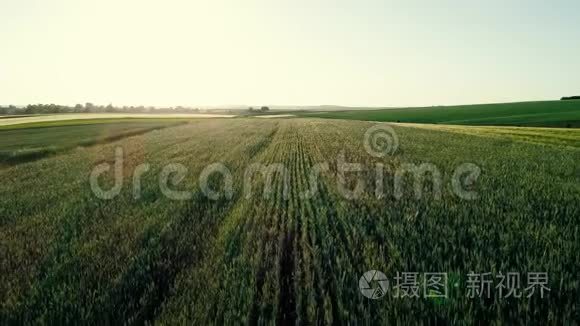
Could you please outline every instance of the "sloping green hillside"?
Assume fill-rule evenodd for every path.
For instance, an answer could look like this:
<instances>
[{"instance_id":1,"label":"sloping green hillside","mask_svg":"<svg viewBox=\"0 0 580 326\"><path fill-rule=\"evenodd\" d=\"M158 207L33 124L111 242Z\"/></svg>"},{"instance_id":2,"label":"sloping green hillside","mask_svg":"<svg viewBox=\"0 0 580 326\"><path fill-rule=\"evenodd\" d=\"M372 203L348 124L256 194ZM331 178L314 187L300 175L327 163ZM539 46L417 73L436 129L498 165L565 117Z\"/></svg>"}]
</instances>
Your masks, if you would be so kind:
<instances>
[{"instance_id":1,"label":"sloping green hillside","mask_svg":"<svg viewBox=\"0 0 580 326\"><path fill-rule=\"evenodd\" d=\"M300 113L304 116L314 116L324 118L349 119L354 120L381 121L420 123L433 123L467 125L499 125L522 126L571 127L580 127L580 100L572 100L568 101L552 101L487 104L452 106L426 107L391 109L354 110L334 112L318 112Z\"/></svg>"}]
</instances>

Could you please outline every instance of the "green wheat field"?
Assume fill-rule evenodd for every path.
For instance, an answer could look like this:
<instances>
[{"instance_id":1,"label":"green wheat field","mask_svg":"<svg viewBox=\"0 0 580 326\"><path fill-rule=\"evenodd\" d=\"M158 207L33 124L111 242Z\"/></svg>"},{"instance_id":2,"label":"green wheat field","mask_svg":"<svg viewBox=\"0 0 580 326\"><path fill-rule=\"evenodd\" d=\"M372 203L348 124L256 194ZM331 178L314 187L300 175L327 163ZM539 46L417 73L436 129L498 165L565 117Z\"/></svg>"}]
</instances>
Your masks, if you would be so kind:
<instances>
[{"instance_id":1,"label":"green wheat field","mask_svg":"<svg viewBox=\"0 0 580 326\"><path fill-rule=\"evenodd\" d=\"M478 323L483 320L505 323L559 324L580 319L578 302L580 259L580 129L429 125L312 118L259 119L250 117L225 119L112 119L39 123L0 127L0 321L4 324L241 324L358 324L434 322ZM444 272L450 275L448 298L396 298L389 294L378 300L366 299L359 290L359 277L368 270L379 270L391 277L398 272ZM550 292L545 296L500 299L494 289L489 298L466 298L466 275L471 272L539 272L548 272ZM394 196L393 172L405 164L431 164L441 172L442 185L439 197L432 182L421 184L422 196L415 196L412 182L405 183L404 196ZM122 189L113 199L99 199L91 189L89 177L97 164L114 164L117 149L123 149ZM202 193L198 180L206 166L218 162L227 168L232 178L230 195L212 199ZM370 156L363 145L366 130L378 124L392 127L398 138L398 150L382 157ZM453 194L451 179L455 168L465 162L477 165L482 173L469 190L477 192L477 199L465 200ZM243 188L246 168L254 163L284 165L288 171L289 187L285 193L283 174L274 172L271 181L258 175L251 179L254 196L247 196ZM162 169L169 164L182 164L187 170L185 177L172 183L174 189L191 192L185 200L171 200L158 185ZM350 175L345 182L352 188L361 179L364 187L359 197L349 200L342 195L337 180L340 158L363 165L363 170ZM318 192L310 198L300 195L310 188L309 172L321 161L329 164L316 181ZM135 196L135 169L144 162L150 165L139 181L140 192ZM376 164L384 167L381 196L376 196ZM227 180L217 174L207 179L213 190L224 186ZM101 175L101 184L112 187L114 174L113 169ZM262 195L269 182L272 191Z\"/></svg>"}]
</instances>

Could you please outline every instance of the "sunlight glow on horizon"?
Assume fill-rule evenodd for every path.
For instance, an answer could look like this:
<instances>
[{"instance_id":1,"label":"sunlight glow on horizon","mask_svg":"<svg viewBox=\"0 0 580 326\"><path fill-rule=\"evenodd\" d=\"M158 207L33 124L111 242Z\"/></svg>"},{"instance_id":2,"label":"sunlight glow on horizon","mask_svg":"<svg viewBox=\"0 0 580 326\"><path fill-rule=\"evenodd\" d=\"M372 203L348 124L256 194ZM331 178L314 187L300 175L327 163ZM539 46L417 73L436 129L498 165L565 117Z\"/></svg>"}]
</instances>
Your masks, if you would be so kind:
<instances>
[{"instance_id":1,"label":"sunlight glow on horizon","mask_svg":"<svg viewBox=\"0 0 580 326\"><path fill-rule=\"evenodd\" d=\"M256 105L298 105L415 106L558 99L562 96L580 95L580 22L577 18L580 2L564 0L544 3L536 1L489 1L477 4L451 0L434 3L423 1L272 1L250 0L187 1L183 0L153 1L136 1L21 0L0 2L0 105L39 103L73 104L89 102L99 104L161 106Z\"/></svg>"}]
</instances>

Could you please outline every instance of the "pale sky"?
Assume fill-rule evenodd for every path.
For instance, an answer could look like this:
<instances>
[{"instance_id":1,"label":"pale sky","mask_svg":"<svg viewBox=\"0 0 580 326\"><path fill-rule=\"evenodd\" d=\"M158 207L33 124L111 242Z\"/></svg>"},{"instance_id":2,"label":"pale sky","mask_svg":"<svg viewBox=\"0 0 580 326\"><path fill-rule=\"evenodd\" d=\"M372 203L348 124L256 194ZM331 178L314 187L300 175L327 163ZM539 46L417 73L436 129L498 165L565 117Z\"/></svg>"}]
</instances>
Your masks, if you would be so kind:
<instances>
[{"instance_id":1,"label":"pale sky","mask_svg":"<svg viewBox=\"0 0 580 326\"><path fill-rule=\"evenodd\" d=\"M133 0L0 0L0 104L54 103L71 105L88 102L119 105L191 106L238 104L261 105L287 104L302 105L332 104L358 106L411 106L555 99L567 95L580 95L580 0L534 1L432 1L248 0L169 0L157 1Z\"/></svg>"}]
</instances>

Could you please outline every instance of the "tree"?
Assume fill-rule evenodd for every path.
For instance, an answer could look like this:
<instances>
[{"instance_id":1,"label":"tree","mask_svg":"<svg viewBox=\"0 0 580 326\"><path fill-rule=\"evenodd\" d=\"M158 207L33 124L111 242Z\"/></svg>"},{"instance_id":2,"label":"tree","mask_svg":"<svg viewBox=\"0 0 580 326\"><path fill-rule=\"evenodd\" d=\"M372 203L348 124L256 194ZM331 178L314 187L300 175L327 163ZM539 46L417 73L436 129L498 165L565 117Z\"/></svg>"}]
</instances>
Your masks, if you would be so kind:
<instances>
[{"instance_id":1,"label":"tree","mask_svg":"<svg viewBox=\"0 0 580 326\"><path fill-rule=\"evenodd\" d=\"M263 112L266 112L270 110L268 106L262 106L260 110Z\"/></svg>"},{"instance_id":2,"label":"tree","mask_svg":"<svg viewBox=\"0 0 580 326\"><path fill-rule=\"evenodd\" d=\"M78 112L82 111L83 107L81 104L76 104L75 107L75 111L80 111Z\"/></svg>"},{"instance_id":3,"label":"tree","mask_svg":"<svg viewBox=\"0 0 580 326\"><path fill-rule=\"evenodd\" d=\"M12 105L7 105L9 106L5 107L0 106L0 114L6 115L17 114L18 109L16 106Z\"/></svg>"},{"instance_id":4,"label":"tree","mask_svg":"<svg viewBox=\"0 0 580 326\"><path fill-rule=\"evenodd\" d=\"M254 108L253 107L249 107L248 110L249 112L253 112L254 110Z\"/></svg>"},{"instance_id":5,"label":"tree","mask_svg":"<svg viewBox=\"0 0 580 326\"><path fill-rule=\"evenodd\" d=\"M562 97L561 100L580 100L580 96L571 96L569 97Z\"/></svg>"}]
</instances>

